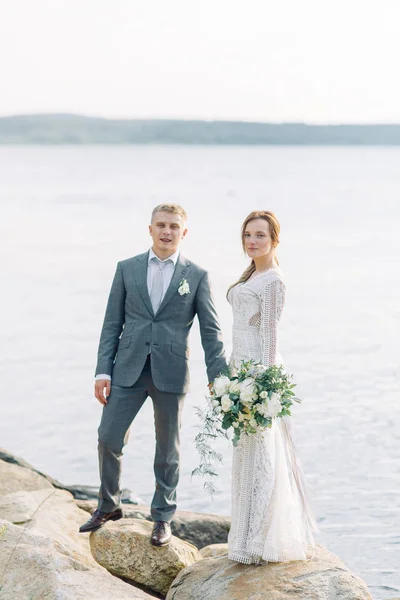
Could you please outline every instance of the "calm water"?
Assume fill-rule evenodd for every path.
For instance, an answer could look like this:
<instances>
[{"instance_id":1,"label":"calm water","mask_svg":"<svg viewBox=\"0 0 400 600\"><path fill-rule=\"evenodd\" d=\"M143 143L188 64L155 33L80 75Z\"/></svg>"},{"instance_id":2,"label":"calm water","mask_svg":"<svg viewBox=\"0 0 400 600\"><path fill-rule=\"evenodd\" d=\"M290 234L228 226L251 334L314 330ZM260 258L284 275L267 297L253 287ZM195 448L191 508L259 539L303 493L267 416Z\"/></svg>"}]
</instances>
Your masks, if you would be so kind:
<instances>
[{"instance_id":1,"label":"calm water","mask_svg":"<svg viewBox=\"0 0 400 600\"><path fill-rule=\"evenodd\" d=\"M0 445L32 462L36 467L67 483L97 484L96 432L101 408L91 395L98 339L108 292L117 261L147 250L150 241L147 226L152 206L164 201L178 202L188 209L190 230L181 250L210 271L228 353L231 345L231 313L224 296L228 285L240 274L246 263L240 249L239 230L242 220L252 208L274 209L282 223L279 257L289 293L281 331L281 351L289 371L295 374L303 405L296 410L294 425L299 451L313 494L322 534L319 539L368 583L375 600L400 596L400 497L399 370L400 148L299 148L101 147L0 147L0 239L2 292L0 373L2 393L0 431ZM183 429L183 450L179 508L229 514L229 480L231 448L224 444L221 448L227 458L220 470L219 491L213 502L202 492L202 481L191 480L190 472L198 463L193 443L197 422L193 407L203 404L206 380L198 328L194 327L191 339L192 393L187 397ZM132 427L130 442L125 452L123 484L149 503L153 488L152 460L154 441L151 402L147 403Z\"/></svg>"}]
</instances>

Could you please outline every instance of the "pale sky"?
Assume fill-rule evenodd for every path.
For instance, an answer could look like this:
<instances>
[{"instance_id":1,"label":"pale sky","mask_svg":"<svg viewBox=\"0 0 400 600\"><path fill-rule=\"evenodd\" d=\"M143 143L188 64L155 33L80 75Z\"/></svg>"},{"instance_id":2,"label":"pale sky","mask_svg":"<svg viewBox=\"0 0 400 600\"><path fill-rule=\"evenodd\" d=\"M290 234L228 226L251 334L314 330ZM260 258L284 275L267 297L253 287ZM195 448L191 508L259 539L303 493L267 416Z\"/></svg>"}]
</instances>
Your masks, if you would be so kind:
<instances>
[{"instance_id":1,"label":"pale sky","mask_svg":"<svg viewBox=\"0 0 400 600\"><path fill-rule=\"evenodd\" d=\"M0 0L0 115L31 113L67 112L115 118L192 118L278 122L282 121L318 123L363 122L400 122L400 0L203 0L195 2L187 0Z\"/></svg>"}]
</instances>

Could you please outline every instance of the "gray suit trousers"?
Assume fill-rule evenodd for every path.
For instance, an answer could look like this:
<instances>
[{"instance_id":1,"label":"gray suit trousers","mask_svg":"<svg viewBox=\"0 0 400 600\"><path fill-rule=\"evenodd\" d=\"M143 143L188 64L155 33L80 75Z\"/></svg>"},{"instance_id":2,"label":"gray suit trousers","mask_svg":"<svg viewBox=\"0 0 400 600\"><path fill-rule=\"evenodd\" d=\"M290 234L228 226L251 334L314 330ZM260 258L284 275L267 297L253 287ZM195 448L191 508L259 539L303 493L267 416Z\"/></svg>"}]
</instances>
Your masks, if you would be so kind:
<instances>
[{"instance_id":1,"label":"gray suit trousers","mask_svg":"<svg viewBox=\"0 0 400 600\"><path fill-rule=\"evenodd\" d=\"M129 431L132 422L147 398L151 397L153 402L156 440L154 467L156 487L151 506L152 520L171 522L176 510L176 489L179 478L179 432L185 394L162 392L155 387L151 373L151 361L149 356L140 377L132 387L121 387L112 384L108 403L103 408L102 418L98 431L99 466L101 483L98 507L100 511L109 512L115 510L120 504L120 486L121 460L123 448L128 441Z\"/></svg>"}]
</instances>

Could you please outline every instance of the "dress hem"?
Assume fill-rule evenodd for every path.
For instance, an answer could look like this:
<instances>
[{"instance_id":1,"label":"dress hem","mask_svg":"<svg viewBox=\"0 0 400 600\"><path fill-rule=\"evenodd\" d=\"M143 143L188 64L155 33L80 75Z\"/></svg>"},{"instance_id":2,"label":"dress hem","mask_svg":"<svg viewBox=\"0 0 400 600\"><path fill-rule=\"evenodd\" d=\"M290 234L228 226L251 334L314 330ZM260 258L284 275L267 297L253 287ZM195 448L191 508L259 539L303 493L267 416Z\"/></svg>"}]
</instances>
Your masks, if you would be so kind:
<instances>
[{"instance_id":1,"label":"dress hem","mask_svg":"<svg viewBox=\"0 0 400 600\"><path fill-rule=\"evenodd\" d=\"M264 556L259 553L247 553L239 551L235 552L228 552L228 559L237 562L244 564L253 564L260 565L263 561L267 563L293 562L298 561L311 561L314 555L313 547L311 547L312 552L310 557L307 557L306 551L302 556L296 556L280 555Z\"/></svg>"}]
</instances>

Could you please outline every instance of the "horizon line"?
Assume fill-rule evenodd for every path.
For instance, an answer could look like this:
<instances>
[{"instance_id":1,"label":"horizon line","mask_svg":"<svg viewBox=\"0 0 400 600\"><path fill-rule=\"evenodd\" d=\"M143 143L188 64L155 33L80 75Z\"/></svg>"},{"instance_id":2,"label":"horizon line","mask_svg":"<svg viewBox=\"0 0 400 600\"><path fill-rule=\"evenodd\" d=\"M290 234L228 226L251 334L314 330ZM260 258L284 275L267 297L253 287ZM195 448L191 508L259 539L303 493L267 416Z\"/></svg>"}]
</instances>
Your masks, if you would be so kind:
<instances>
[{"instance_id":1,"label":"horizon line","mask_svg":"<svg viewBox=\"0 0 400 600\"><path fill-rule=\"evenodd\" d=\"M112 117L70 112L43 112L27 113L0 114L0 119L24 118L41 117L71 117L87 119L110 121L142 121L165 122L187 122L210 123L227 123L257 125L288 125L312 127L335 127L358 126L363 127L386 126L400 126L400 122L392 121L381 121L361 122L347 121L318 123L307 121L268 121L256 120L234 119L212 118L195 117L191 118L187 117Z\"/></svg>"}]
</instances>

